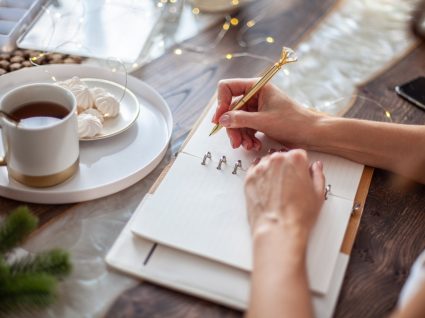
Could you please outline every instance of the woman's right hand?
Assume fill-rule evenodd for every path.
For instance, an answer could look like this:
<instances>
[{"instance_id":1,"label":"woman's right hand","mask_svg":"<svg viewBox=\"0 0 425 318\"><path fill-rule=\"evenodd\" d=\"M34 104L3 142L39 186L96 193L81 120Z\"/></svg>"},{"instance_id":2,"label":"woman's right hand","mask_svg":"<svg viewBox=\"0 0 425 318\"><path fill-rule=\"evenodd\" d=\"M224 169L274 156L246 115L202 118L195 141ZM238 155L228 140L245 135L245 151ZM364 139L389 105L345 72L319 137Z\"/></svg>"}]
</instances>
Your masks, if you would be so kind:
<instances>
[{"instance_id":1,"label":"woman's right hand","mask_svg":"<svg viewBox=\"0 0 425 318\"><path fill-rule=\"evenodd\" d=\"M314 135L311 131L314 125L321 116L317 113L306 109L298 105L275 86L271 84L266 84L245 106L242 110L231 111L232 98L246 94L258 79L227 79L219 82L218 87L218 104L216 112L212 120L213 123L219 123L226 128L232 147L237 148L241 146L248 150L254 149L258 151L261 147L261 142L255 137L255 133L259 131L289 147L295 147L302 148L311 143Z\"/></svg>"}]
</instances>

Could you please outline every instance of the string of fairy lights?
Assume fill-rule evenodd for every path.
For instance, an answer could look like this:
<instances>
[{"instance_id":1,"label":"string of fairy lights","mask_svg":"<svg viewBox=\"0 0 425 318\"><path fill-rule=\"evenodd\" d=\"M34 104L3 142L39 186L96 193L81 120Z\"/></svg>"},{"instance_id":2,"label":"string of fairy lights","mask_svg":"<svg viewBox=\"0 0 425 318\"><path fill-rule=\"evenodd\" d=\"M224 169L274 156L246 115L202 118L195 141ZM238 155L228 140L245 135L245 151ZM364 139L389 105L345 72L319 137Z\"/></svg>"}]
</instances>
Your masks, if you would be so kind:
<instances>
[{"instance_id":1,"label":"string of fairy lights","mask_svg":"<svg viewBox=\"0 0 425 318\"><path fill-rule=\"evenodd\" d=\"M246 38L249 32L259 25L264 18L268 16L269 10L267 5L261 4L261 0L251 4L258 7L253 8L256 16L242 19L237 16L237 8L241 5L240 0L229 0L229 4L234 10L227 10L236 14L225 14L223 23L218 28L215 38L206 45L198 45L190 43L182 43L174 47L172 51L174 55L180 56L186 53L197 54L210 54L213 50L217 48L228 32L233 29L237 29L236 40L239 47L243 49L261 44L271 45L275 44L276 40L271 34L261 35L254 38L251 37L249 41ZM125 90L127 87L128 73L140 67L141 63L137 61L130 65L126 65L116 58L106 61L109 68L114 73L122 69L125 77ZM232 60L236 58L248 58L266 61L273 64L275 61L265 56L255 54L243 51L237 52L228 52L218 56L218 60ZM156 6L160 9L169 9L179 5L186 5L180 0L158 0ZM46 55L52 52L43 52L36 56L30 57L30 61L34 66L39 66L38 61ZM198 6L192 6L191 12L196 18L204 13ZM387 120L392 121L392 113L379 104ZM83 7L83 14L79 20L79 25L76 29L80 29L82 24L86 18L87 13ZM52 32L54 32L54 22L56 17L52 16ZM68 43L73 43L72 39L61 44L59 47ZM56 77L52 75L51 80L56 81ZM46 8L46 14L51 14Z\"/></svg>"},{"instance_id":2,"label":"string of fairy lights","mask_svg":"<svg viewBox=\"0 0 425 318\"><path fill-rule=\"evenodd\" d=\"M186 44L180 45L174 49L174 54L178 55L182 55L186 50L195 53L204 53L209 52L213 49L218 46L221 41L230 30L239 26L237 37L237 42L240 47L244 48L262 43L273 44L275 43L275 38L270 35L258 37L248 43L244 38L244 36L249 30L253 28L266 16L267 6L260 8L260 13L254 17L243 23L237 16L227 15L224 16L225 21L221 26L215 39L208 45L198 46L200 45ZM242 52L236 53L232 52L228 52L221 57L228 60L239 57L247 57L258 58L272 62L274 61L270 59L246 52ZM196 16L202 14L201 9L196 6L192 8L192 14ZM240 0L230 0L230 4L236 8L236 7L240 5ZM176 3L177 0L159 0L162 5L168 2L172 3Z\"/></svg>"},{"instance_id":3,"label":"string of fairy lights","mask_svg":"<svg viewBox=\"0 0 425 318\"><path fill-rule=\"evenodd\" d=\"M222 25L215 39L208 45L199 46L191 44L184 44L175 48L173 53L176 55L182 55L185 51L189 51L193 53L198 53L202 54L210 51L218 46L221 41L230 30L241 25L241 21L238 17L230 15L225 15L225 21ZM275 44L275 39L272 35L258 37L249 43L246 42L243 37L249 30L255 27L265 15L266 11L263 7L257 16L250 19L240 28L237 41L240 47L244 48L252 45L256 45L262 43ZM228 60L239 57L247 57L258 58L272 62L274 62L270 59L246 52L232 53L234 52L228 52L221 57ZM178 5L178 2L183 0L160 0L156 3L158 8L164 8L168 5ZM52 52L43 52L38 55L30 58L30 62L34 65L39 65L38 61ZM58 18L57 13L53 14L48 8L43 8L48 15L51 16L52 24L52 35L54 32L55 20ZM83 7L82 15L79 20L79 26L77 25L76 29L79 30L85 19L84 15L88 14ZM201 9L195 6L194 6L191 11L193 15L197 16L202 14ZM229 0L229 3L236 9L240 4L240 0ZM135 69L141 66L139 63L133 63L130 68ZM73 42L72 39L61 44L57 48ZM76 43L77 46L81 47L82 43ZM117 68L113 68L112 71L115 72ZM46 39L47 44L50 39Z\"/></svg>"}]
</instances>

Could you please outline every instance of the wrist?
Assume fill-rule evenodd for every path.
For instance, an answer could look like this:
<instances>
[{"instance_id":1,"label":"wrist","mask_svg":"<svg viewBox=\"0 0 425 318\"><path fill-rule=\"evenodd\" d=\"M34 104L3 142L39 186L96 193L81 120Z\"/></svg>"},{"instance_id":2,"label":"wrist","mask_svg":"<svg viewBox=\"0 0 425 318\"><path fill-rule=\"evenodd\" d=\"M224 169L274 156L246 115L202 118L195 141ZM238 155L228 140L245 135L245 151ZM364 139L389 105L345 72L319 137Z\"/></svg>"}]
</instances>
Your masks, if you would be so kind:
<instances>
[{"instance_id":1,"label":"wrist","mask_svg":"<svg viewBox=\"0 0 425 318\"><path fill-rule=\"evenodd\" d=\"M338 117L329 116L324 114L319 114L315 119L312 124L309 131L309 143L306 147L306 149L316 151L327 151L332 152L332 149L340 147L339 134L343 128L346 124L344 122L346 119Z\"/></svg>"},{"instance_id":2,"label":"wrist","mask_svg":"<svg viewBox=\"0 0 425 318\"><path fill-rule=\"evenodd\" d=\"M299 266L304 262L310 231L305 226L286 220L262 216L256 223L253 229L253 235L254 257L263 257L266 255L271 255L275 258L279 258L287 264L289 260L294 266ZM285 256L291 256L288 258Z\"/></svg>"},{"instance_id":3,"label":"wrist","mask_svg":"<svg viewBox=\"0 0 425 318\"><path fill-rule=\"evenodd\" d=\"M323 134L324 136L328 130L329 123L333 121L333 117L323 113L317 112L313 110L305 110L306 114L305 115L306 120L303 125L304 129L301 135L302 141L301 139L300 144L301 148L305 149L310 150L319 146L323 142L321 139Z\"/></svg>"}]
</instances>

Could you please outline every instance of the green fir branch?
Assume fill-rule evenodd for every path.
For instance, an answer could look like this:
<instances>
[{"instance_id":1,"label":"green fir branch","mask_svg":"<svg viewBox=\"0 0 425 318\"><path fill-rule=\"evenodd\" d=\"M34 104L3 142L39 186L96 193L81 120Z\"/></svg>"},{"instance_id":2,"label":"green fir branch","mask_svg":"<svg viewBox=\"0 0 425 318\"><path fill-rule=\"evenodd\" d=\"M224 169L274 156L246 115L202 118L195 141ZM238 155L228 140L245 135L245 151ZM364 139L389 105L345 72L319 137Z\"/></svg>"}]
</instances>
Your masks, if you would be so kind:
<instances>
[{"instance_id":1,"label":"green fir branch","mask_svg":"<svg viewBox=\"0 0 425 318\"><path fill-rule=\"evenodd\" d=\"M37 227L38 219L29 212L28 208L24 207L19 207L4 219L0 224L0 317L8 317L15 313L30 316L34 310L42 309L52 304L57 299L57 287L58 279L63 278L69 274L72 268L69 255L68 253L59 249L55 249L50 251L24 257L13 261L7 258L8 253L26 238Z\"/></svg>"},{"instance_id":2,"label":"green fir branch","mask_svg":"<svg viewBox=\"0 0 425 318\"><path fill-rule=\"evenodd\" d=\"M46 307L54 302L56 298L56 279L50 275L46 274L38 274L34 275L30 274L26 274L22 275L18 275L12 276L0 285L0 313L5 314L15 311L20 311L20 312L28 310L45 308Z\"/></svg>"},{"instance_id":3,"label":"green fir branch","mask_svg":"<svg viewBox=\"0 0 425 318\"><path fill-rule=\"evenodd\" d=\"M10 273L10 269L8 265L3 258L0 257L0 286L2 285L5 280L9 277Z\"/></svg>"},{"instance_id":4,"label":"green fir branch","mask_svg":"<svg viewBox=\"0 0 425 318\"><path fill-rule=\"evenodd\" d=\"M38 222L38 218L30 213L27 207L18 207L9 215L5 219L0 226L0 254L4 254L9 251L15 247L20 243L37 227Z\"/></svg>"},{"instance_id":5,"label":"green fir branch","mask_svg":"<svg viewBox=\"0 0 425 318\"><path fill-rule=\"evenodd\" d=\"M57 278L62 278L66 276L71 272L72 268L70 260L68 253L59 249L55 249L50 251L39 254L35 256L30 255L11 264L10 269L11 274L14 275L26 273L44 273L49 274Z\"/></svg>"}]
</instances>

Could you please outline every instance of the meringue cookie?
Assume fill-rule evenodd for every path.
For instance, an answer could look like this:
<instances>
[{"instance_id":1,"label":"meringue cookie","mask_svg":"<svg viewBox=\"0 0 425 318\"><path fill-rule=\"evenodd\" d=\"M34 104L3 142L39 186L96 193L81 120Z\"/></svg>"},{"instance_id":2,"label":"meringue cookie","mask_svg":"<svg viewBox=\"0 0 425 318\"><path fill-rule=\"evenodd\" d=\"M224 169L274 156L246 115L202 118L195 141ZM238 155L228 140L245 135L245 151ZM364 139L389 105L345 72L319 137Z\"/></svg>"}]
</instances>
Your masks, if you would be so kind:
<instances>
[{"instance_id":1,"label":"meringue cookie","mask_svg":"<svg viewBox=\"0 0 425 318\"><path fill-rule=\"evenodd\" d=\"M98 87L89 88L94 100L96 100L96 98L104 96L108 94L108 93L104 88Z\"/></svg>"},{"instance_id":2,"label":"meringue cookie","mask_svg":"<svg viewBox=\"0 0 425 318\"><path fill-rule=\"evenodd\" d=\"M99 97L95 99L95 103L94 103L97 109L106 117L114 117L118 115L120 109L120 105L119 101L111 94L109 93L107 94Z\"/></svg>"},{"instance_id":3,"label":"meringue cookie","mask_svg":"<svg viewBox=\"0 0 425 318\"><path fill-rule=\"evenodd\" d=\"M83 85L85 84L81 81L79 77L75 76L70 79L64 81L60 81L55 83L57 85L65 88L70 89L76 86Z\"/></svg>"},{"instance_id":4,"label":"meringue cookie","mask_svg":"<svg viewBox=\"0 0 425 318\"><path fill-rule=\"evenodd\" d=\"M77 102L77 106L79 111L80 112L92 107L93 105L93 98L90 92L88 87L84 85L77 85L70 88L71 92L73 93L76 98Z\"/></svg>"},{"instance_id":5,"label":"meringue cookie","mask_svg":"<svg viewBox=\"0 0 425 318\"><path fill-rule=\"evenodd\" d=\"M82 114L89 114L93 115L98 118L101 122L102 123L104 122L104 118L102 113L98 110L93 108L90 108L86 110L81 113Z\"/></svg>"},{"instance_id":6,"label":"meringue cookie","mask_svg":"<svg viewBox=\"0 0 425 318\"><path fill-rule=\"evenodd\" d=\"M100 120L95 116L91 114L81 114L77 116L78 120L78 133L80 138L90 138L95 136L99 133L100 133L103 127L103 126Z\"/></svg>"}]
</instances>

